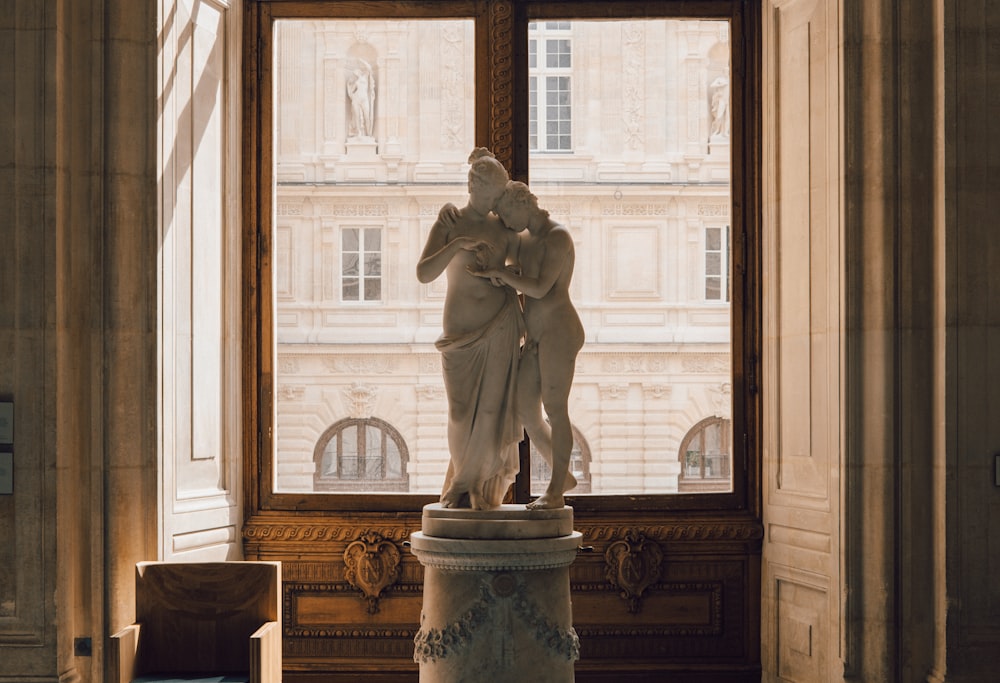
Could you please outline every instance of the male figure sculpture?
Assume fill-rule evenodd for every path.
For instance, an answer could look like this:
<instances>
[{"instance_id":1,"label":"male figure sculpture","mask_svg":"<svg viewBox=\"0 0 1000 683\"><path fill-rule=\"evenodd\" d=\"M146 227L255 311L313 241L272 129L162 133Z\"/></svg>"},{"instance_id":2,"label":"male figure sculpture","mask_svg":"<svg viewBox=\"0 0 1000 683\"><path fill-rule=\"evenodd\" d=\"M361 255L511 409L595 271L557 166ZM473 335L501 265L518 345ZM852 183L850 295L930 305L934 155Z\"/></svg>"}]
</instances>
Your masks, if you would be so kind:
<instances>
[{"instance_id":1,"label":"male figure sculpture","mask_svg":"<svg viewBox=\"0 0 1000 683\"><path fill-rule=\"evenodd\" d=\"M568 400L575 370L575 360L585 338L583 326L568 294L575 261L575 250L571 234L538 206L537 199L523 182L509 181L503 195L497 200L495 211L510 229L520 233L518 261L520 269L499 268L471 271L476 276L509 285L524 294L524 316L527 334L521 356L517 380L517 408L519 417L529 437L550 464L552 473L547 490L527 508L558 508L564 506L564 493L577 485L568 468L574 440L568 412Z\"/></svg>"}]
</instances>

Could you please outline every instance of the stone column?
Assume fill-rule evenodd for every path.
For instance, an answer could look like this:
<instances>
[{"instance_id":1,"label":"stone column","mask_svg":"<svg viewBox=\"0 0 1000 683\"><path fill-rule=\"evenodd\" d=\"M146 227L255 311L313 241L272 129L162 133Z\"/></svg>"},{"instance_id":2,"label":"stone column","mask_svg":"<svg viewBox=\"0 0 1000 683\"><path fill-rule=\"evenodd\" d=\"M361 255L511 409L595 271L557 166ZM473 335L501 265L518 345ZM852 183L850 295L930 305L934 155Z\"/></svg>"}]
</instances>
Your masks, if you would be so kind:
<instances>
[{"instance_id":1,"label":"stone column","mask_svg":"<svg viewBox=\"0 0 1000 683\"><path fill-rule=\"evenodd\" d=\"M572 509L528 510L522 505L503 505L495 510L446 509L435 503L424 507L422 530L411 535L411 550L425 567L424 594L420 629L415 639L414 660L420 664L420 683L461 683L472 680L493 683L573 683L574 665L579 655L579 641L573 628L568 568L578 553L582 536L573 530Z\"/></svg>"}]
</instances>

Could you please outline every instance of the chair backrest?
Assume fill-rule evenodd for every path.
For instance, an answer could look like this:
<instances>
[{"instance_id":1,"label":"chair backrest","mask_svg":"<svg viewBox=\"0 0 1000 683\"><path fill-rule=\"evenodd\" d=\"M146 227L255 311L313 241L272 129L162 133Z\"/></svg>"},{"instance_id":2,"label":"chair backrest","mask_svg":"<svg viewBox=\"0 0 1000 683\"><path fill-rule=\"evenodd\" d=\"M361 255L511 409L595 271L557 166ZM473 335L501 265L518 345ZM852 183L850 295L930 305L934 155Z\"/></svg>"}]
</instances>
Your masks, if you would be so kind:
<instances>
[{"instance_id":1,"label":"chair backrest","mask_svg":"<svg viewBox=\"0 0 1000 683\"><path fill-rule=\"evenodd\" d=\"M136 673L160 672L195 673L213 672L224 673L248 671L250 658L250 636L266 621L280 621L280 562L210 562L188 563L142 562L136 565L136 622L140 624L139 646L136 655Z\"/></svg>"}]
</instances>

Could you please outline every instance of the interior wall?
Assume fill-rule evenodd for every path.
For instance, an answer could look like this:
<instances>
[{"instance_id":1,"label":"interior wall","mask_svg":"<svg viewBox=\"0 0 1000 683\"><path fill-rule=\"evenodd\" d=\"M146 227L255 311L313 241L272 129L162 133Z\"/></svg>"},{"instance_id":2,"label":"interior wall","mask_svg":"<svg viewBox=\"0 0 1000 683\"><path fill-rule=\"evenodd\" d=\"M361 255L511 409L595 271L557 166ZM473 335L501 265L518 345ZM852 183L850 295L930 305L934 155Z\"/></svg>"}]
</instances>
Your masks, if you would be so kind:
<instances>
[{"instance_id":1,"label":"interior wall","mask_svg":"<svg viewBox=\"0 0 1000 683\"><path fill-rule=\"evenodd\" d=\"M133 563L156 555L156 501L155 250L154 158L155 6L128 1L13 0L0 6L0 231L0 400L14 401L14 492L0 499L0 681L102 681L104 643L109 629L132 621Z\"/></svg>"},{"instance_id":2,"label":"interior wall","mask_svg":"<svg viewBox=\"0 0 1000 683\"><path fill-rule=\"evenodd\" d=\"M982 681L999 667L995 646L1000 639L1000 540L1000 491L993 482L994 453L1000 452L998 409L1000 378L1000 244L995 240L1000 132L993 113L1000 107L1000 8L985 0L927 0L900 10L893 1L844 1L845 211L844 238L851 240L844 268L852 288L843 330L851 345L844 477L845 625L840 654L864 654L844 678L872 680ZM132 566L156 553L155 138L155 3L130 0L62 1L13 0L0 5L0 304L0 399L15 401L15 494L0 497L0 566L11 569L0 574L0 682L99 680L101 645L108 632L131 620ZM90 659L73 654L74 638L90 636L95 650Z\"/></svg>"},{"instance_id":3,"label":"interior wall","mask_svg":"<svg viewBox=\"0 0 1000 683\"><path fill-rule=\"evenodd\" d=\"M0 5L0 189L0 254L0 399L14 402L13 494L0 496L0 643L0 679L39 680L56 670L55 600L56 516L55 484L57 407L56 402L56 302L53 295L57 283L55 218L57 173L55 147L47 142L56 136L56 119L52 104L57 94L56 34L57 12L52 4L21 1ZM74 609L80 603L69 596Z\"/></svg>"},{"instance_id":4,"label":"interior wall","mask_svg":"<svg viewBox=\"0 0 1000 683\"><path fill-rule=\"evenodd\" d=\"M938 594L936 617L940 629L947 628L947 641L935 644L938 680L957 681L989 680L1000 666L1000 581L1000 495L994 461L1000 450L1000 291L1000 240L996 240L1000 200L996 187L1000 174L1000 67L1000 6L988 0L947 0L936 9L944 26L941 60L953 77L946 79L940 109L944 119L938 130L944 145L935 169L943 186L944 203L937 210L943 229L936 234L935 259L941 275L950 285L936 303L946 323L940 333L947 351L941 359L943 406L939 414L943 427L934 464L939 527L944 529L947 547L937 544L936 574L945 576L945 590Z\"/></svg>"}]
</instances>

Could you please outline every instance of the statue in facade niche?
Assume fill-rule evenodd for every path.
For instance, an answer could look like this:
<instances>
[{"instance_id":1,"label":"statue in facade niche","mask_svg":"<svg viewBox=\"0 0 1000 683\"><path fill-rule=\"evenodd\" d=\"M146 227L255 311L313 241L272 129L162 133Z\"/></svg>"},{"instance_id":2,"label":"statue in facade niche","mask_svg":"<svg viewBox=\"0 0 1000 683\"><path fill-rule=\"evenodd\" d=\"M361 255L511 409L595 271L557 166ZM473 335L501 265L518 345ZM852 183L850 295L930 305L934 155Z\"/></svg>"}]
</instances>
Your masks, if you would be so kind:
<instances>
[{"instance_id":1,"label":"statue in facade niche","mask_svg":"<svg viewBox=\"0 0 1000 683\"><path fill-rule=\"evenodd\" d=\"M450 460L440 501L443 507L493 508L500 505L518 470L518 445L522 432L515 410L515 387L520 343L525 326L515 290L496 279L477 277L482 270L500 272L517 257L518 235L504 226L492 210L498 197L504 193L509 174L487 149L477 148L469 158L468 203L462 210L449 203L443 207L430 232L416 269L418 281L428 284L446 271L448 280L443 315L443 331L435 346L441 351L448 410L448 441Z\"/></svg>"},{"instance_id":2,"label":"statue in facade niche","mask_svg":"<svg viewBox=\"0 0 1000 683\"><path fill-rule=\"evenodd\" d=\"M711 137L730 137L730 109L729 82L727 78L720 76L713 81L710 87L711 93L710 106L711 120Z\"/></svg>"},{"instance_id":3,"label":"statue in facade niche","mask_svg":"<svg viewBox=\"0 0 1000 683\"><path fill-rule=\"evenodd\" d=\"M349 129L349 137L354 138L360 137L365 138L373 138L374 120L375 80L371 66L364 59L358 59L349 73L347 81L347 92L350 100L351 110Z\"/></svg>"},{"instance_id":4,"label":"statue in facade niche","mask_svg":"<svg viewBox=\"0 0 1000 683\"><path fill-rule=\"evenodd\" d=\"M495 267L469 270L474 276L514 288L524 294L525 341L521 353L517 379L517 414L530 439L550 465L552 474L545 492L526 506L531 509L564 507L564 493L576 486L576 479L569 471L573 440L572 428L568 413L568 401L575 370L575 360L584 342L585 334L580 318L570 299L569 290L575 262L575 248L570 232L538 206L538 200L524 183L509 181L504 193L497 201L495 210L506 226L519 234L518 268Z\"/></svg>"}]
</instances>

